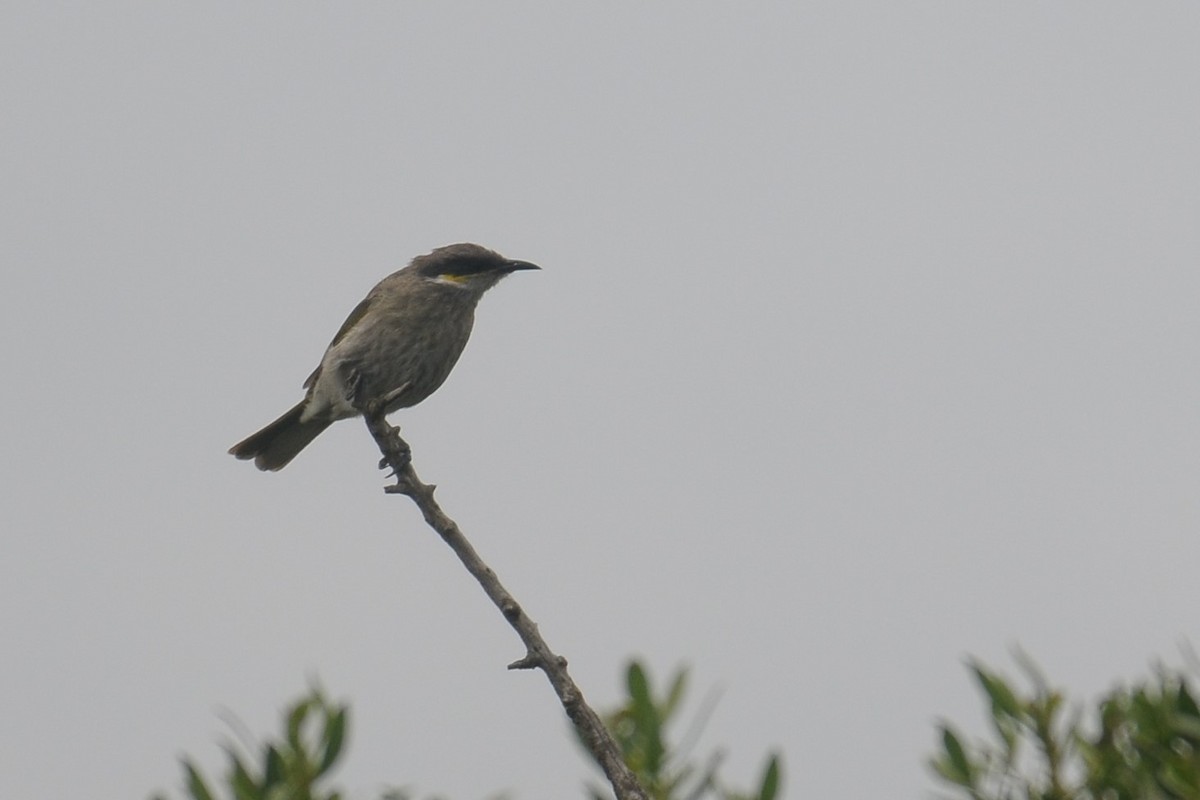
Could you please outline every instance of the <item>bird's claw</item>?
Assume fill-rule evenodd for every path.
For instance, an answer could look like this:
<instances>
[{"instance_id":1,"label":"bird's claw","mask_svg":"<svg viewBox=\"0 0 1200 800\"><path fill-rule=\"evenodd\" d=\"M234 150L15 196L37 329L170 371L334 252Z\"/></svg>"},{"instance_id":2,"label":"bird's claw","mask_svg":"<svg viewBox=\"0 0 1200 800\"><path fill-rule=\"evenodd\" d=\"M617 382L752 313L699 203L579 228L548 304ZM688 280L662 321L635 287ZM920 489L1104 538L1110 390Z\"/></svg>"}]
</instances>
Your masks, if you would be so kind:
<instances>
[{"instance_id":1,"label":"bird's claw","mask_svg":"<svg viewBox=\"0 0 1200 800\"><path fill-rule=\"evenodd\" d=\"M389 478L395 476L409 465L412 459L412 453L408 445L399 439L399 428L392 428L390 435L391 440L388 454L380 459L378 468L382 470L392 468L393 472L385 477Z\"/></svg>"}]
</instances>

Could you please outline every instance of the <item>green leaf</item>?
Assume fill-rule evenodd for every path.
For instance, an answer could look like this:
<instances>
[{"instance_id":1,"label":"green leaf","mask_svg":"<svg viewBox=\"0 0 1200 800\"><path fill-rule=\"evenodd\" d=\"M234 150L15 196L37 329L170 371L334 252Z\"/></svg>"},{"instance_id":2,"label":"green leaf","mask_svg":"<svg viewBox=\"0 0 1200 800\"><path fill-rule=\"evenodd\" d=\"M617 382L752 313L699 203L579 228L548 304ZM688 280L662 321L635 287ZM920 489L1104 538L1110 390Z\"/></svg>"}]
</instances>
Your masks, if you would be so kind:
<instances>
[{"instance_id":1,"label":"green leaf","mask_svg":"<svg viewBox=\"0 0 1200 800\"><path fill-rule=\"evenodd\" d=\"M628 670L627 681L631 703L630 709L635 729L633 740L641 743L641 768L648 777L658 779L664 753L661 726L661 715L654 703L646 673L637 661L631 663Z\"/></svg>"},{"instance_id":2,"label":"green leaf","mask_svg":"<svg viewBox=\"0 0 1200 800\"><path fill-rule=\"evenodd\" d=\"M1197 794L1197 776L1183 769L1178 765L1173 764L1164 766L1158 777L1162 786L1170 791L1175 796L1181 798L1194 798Z\"/></svg>"},{"instance_id":3,"label":"green leaf","mask_svg":"<svg viewBox=\"0 0 1200 800\"><path fill-rule=\"evenodd\" d=\"M667 693L667 697L662 709L662 714L664 719L670 718L678 708L686 692L688 675L688 670L682 667L676 674L672 681Z\"/></svg>"},{"instance_id":4,"label":"green leaf","mask_svg":"<svg viewBox=\"0 0 1200 800\"><path fill-rule=\"evenodd\" d=\"M282 783L286 772L286 763L274 745L267 745L264 756L265 767L262 785L265 790Z\"/></svg>"},{"instance_id":5,"label":"green leaf","mask_svg":"<svg viewBox=\"0 0 1200 800\"><path fill-rule=\"evenodd\" d=\"M287 716L286 738L289 745L298 752L302 750L301 730L304 722L312 706L312 700L303 700L292 707Z\"/></svg>"},{"instance_id":6,"label":"green leaf","mask_svg":"<svg viewBox=\"0 0 1200 800\"><path fill-rule=\"evenodd\" d=\"M1188 741L1188 742L1194 749L1200 741L1200 719L1180 714L1172 714L1170 720L1170 726L1172 733Z\"/></svg>"},{"instance_id":7,"label":"green leaf","mask_svg":"<svg viewBox=\"0 0 1200 800\"><path fill-rule=\"evenodd\" d=\"M206 784L202 776L196 767L188 760L184 758L183 765L186 776L186 785L189 792L194 800L213 800L213 794Z\"/></svg>"},{"instance_id":8,"label":"green leaf","mask_svg":"<svg viewBox=\"0 0 1200 800\"><path fill-rule=\"evenodd\" d=\"M1200 708L1192 697L1188 689L1186 682L1181 682L1179 687L1176 706L1178 712L1190 717L1200 718Z\"/></svg>"},{"instance_id":9,"label":"green leaf","mask_svg":"<svg viewBox=\"0 0 1200 800\"><path fill-rule=\"evenodd\" d=\"M762 780L758 794L758 800L775 800L778 793L780 782L780 772L778 755L772 755L769 760Z\"/></svg>"},{"instance_id":10,"label":"green leaf","mask_svg":"<svg viewBox=\"0 0 1200 800\"><path fill-rule=\"evenodd\" d=\"M971 787L974 783L972 766L958 737L950 727L944 725L941 729L945 758L937 760L934 765L938 772L950 781L962 786Z\"/></svg>"},{"instance_id":11,"label":"green leaf","mask_svg":"<svg viewBox=\"0 0 1200 800\"><path fill-rule=\"evenodd\" d=\"M647 677L643 668L637 661L630 663L627 673L627 686L636 714L639 709L654 709Z\"/></svg>"},{"instance_id":12,"label":"green leaf","mask_svg":"<svg viewBox=\"0 0 1200 800\"><path fill-rule=\"evenodd\" d=\"M336 762L343 746L347 721L347 709L343 707L333 714L327 722L323 736L325 744L323 755L317 769L317 775L325 774Z\"/></svg>"},{"instance_id":13,"label":"green leaf","mask_svg":"<svg viewBox=\"0 0 1200 800\"><path fill-rule=\"evenodd\" d=\"M979 662L972 662L969 666L974 673L978 682L991 702L994 716L998 711L1012 718L1019 719L1022 715L1022 707L1012 690L1004 680L997 675L989 672Z\"/></svg>"},{"instance_id":14,"label":"green leaf","mask_svg":"<svg viewBox=\"0 0 1200 800\"><path fill-rule=\"evenodd\" d=\"M260 800L262 792L234 749L230 747L224 747L230 762L230 770L229 783L237 800Z\"/></svg>"}]
</instances>

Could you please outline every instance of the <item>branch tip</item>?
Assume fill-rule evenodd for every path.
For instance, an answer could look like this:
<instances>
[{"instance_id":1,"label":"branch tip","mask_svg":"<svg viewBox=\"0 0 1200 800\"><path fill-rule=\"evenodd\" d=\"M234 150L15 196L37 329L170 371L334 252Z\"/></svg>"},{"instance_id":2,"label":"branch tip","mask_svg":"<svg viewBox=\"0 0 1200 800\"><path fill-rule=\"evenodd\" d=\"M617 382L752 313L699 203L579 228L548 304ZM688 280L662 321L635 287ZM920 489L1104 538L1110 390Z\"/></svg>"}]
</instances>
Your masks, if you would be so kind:
<instances>
[{"instance_id":1,"label":"branch tip","mask_svg":"<svg viewBox=\"0 0 1200 800\"><path fill-rule=\"evenodd\" d=\"M541 661L534 654L530 653L524 657L509 664L506 669L513 670L531 670L541 667Z\"/></svg>"}]
</instances>

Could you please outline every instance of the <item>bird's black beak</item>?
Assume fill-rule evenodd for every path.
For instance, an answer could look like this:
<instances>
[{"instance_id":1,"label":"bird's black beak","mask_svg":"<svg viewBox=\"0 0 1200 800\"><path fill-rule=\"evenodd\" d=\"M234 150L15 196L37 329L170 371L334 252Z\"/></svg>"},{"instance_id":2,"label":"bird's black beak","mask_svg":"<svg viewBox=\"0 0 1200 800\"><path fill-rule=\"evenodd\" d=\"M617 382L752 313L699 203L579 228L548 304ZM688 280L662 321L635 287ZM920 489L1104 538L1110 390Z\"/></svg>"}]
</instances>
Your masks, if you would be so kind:
<instances>
[{"instance_id":1,"label":"bird's black beak","mask_svg":"<svg viewBox=\"0 0 1200 800\"><path fill-rule=\"evenodd\" d=\"M541 268L537 265L530 262L515 260L509 260L506 264L506 271L510 272L522 270L540 270Z\"/></svg>"}]
</instances>

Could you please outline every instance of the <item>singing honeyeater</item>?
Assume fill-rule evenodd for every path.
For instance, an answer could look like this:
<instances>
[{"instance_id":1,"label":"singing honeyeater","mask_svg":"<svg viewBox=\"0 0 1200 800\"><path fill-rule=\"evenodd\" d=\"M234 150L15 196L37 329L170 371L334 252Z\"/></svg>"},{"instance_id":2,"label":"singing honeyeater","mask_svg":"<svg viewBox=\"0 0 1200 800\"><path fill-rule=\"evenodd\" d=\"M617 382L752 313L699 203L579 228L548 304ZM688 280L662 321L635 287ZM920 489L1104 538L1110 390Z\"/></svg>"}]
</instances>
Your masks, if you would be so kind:
<instances>
[{"instance_id":1,"label":"singing honeyeater","mask_svg":"<svg viewBox=\"0 0 1200 800\"><path fill-rule=\"evenodd\" d=\"M359 415L367 401L386 401L386 412L418 404L443 384L463 350L472 330L475 307L484 293L509 273L540 268L528 262L508 259L477 244L461 243L442 247L414 259L408 266L381 280L350 314L333 339L317 367L303 384L307 391L303 400L275 421L231 448L229 452L240 459L253 459L260 470L280 470L332 422Z\"/></svg>"}]
</instances>

